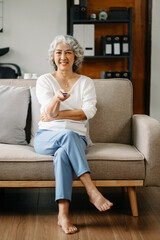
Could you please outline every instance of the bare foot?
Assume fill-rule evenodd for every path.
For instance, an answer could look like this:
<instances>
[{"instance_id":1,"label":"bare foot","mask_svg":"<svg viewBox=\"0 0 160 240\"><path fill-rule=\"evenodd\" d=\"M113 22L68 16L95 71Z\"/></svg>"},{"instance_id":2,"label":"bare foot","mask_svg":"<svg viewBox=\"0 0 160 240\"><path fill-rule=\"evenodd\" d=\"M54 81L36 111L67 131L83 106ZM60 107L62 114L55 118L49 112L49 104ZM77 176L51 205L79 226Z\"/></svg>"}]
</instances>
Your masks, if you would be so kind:
<instances>
[{"instance_id":1,"label":"bare foot","mask_svg":"<svg viewBox=\"0 0 160 240\"><path fill-rule=\"evenodd\" d=\"M63 230L65 234L72 234L77 232L78 230L79 229L72 224L71 223L68 217L64 216L65 217L60 217L59 215L58 220L58 225L62 227L62 231Z\"/></svg>"},{"instance_id":2,"label":"bare foot","mask_svg":"<svg viewBox=\"0 0 160 240\"><path fill-rule=\"evenodd\" d=\"M103 196L98 190L94 190L90 193L89 194L89 199L92 204L100 211L102 212L103 211L109 210L113 205L114 204L105 198Z\"/></svg>"}]
</instances>

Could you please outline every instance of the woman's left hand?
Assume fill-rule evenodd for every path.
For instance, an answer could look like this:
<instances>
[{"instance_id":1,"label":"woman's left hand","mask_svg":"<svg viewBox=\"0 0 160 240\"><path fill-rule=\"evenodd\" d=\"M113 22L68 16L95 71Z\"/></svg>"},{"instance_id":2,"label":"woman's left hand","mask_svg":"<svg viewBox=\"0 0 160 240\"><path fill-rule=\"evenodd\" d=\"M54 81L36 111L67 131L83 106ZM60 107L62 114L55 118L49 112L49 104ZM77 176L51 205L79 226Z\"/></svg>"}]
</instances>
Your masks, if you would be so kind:
<instances>
[{"instance_id":1,"label":"woman's left hand","mask_svg":"<svg viewBox=\"0 0 160 240\"><path fill-rule=\"evenodd\" d=\"M40 120L44 122L47 122L52 121L55 119L51 117L45 112L44 112L40 114Z\"/></svg>"}]
</instances>

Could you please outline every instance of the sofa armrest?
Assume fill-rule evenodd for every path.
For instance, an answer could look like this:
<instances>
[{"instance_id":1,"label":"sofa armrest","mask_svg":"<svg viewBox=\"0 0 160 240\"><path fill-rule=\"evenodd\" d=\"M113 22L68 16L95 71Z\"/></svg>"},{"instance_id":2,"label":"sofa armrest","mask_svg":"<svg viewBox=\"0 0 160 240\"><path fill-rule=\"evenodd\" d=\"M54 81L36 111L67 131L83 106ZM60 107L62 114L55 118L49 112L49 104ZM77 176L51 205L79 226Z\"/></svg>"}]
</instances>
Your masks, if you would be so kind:
<instances>
[{"instance_id":1,"label":"sofa armrest","mask_svg":"<svg viewBox=\"0 0 160 240\"><path fill-rule=\"evenodd\" d=\"M145 159L145 165L146 169L145 178L145 186L160 186L160 123L156 120L146 115L133 115L133 122L132 128L133 142L134 146L144 155Z\"/></svg>"}]
</instances>

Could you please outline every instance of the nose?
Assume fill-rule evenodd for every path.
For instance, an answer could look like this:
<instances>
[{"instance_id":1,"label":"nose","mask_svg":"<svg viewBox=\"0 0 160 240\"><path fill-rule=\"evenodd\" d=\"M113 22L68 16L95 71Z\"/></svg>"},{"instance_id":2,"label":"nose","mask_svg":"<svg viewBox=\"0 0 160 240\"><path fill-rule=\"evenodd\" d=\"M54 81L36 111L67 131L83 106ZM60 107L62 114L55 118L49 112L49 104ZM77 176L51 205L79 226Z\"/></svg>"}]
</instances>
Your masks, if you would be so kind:
<instances>
[{"instance_id":1,"label":"nose","mask_svg":"<svg viewBox=\"0 0 160 240\"><path fill-rule=\"evenodd\" d=\"M62 60L66 58L65 52L62 52L61 57Z\"/></svg>"}]
</instances>

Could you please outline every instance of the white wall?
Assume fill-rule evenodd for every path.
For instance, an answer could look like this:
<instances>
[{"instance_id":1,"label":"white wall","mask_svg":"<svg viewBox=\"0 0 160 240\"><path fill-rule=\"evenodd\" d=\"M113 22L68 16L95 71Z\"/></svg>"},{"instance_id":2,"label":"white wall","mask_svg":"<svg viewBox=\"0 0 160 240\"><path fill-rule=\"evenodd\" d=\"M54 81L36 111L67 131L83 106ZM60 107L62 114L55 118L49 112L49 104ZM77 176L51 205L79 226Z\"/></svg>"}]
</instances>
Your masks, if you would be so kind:
<instances>
[{"instance_id":1,"label":"white wall","mask_svg":"<svg viewBox=\"0 0 160 240\"><path fill-rule=\"evenodd\" d=\"M4 11L3 15L4 19L4 32L0 34L0 48L6 47L10 47L10 51L5 55L0 58L0 62L7 62L14 63L18 64L23 72L37 73L39 75L48 72L52 71L52 69L49 65L47 61L48 53L49 46L55 36L59 34L66 34L67 30L67 19L66 0L4 0Z\"/></svg>"},{"instance_id":2,"label":"white wall","mask_svg":"<svg viewBox=\"0 0 160 240\"><path fill-rule=\"evenodd\" d=\"M151 64L151 90L150 109L150 115L160 121L160 1L158 0L153 0L152 3L153 7L152 12L152 45Z\"/></svg>"}]
</instances>

